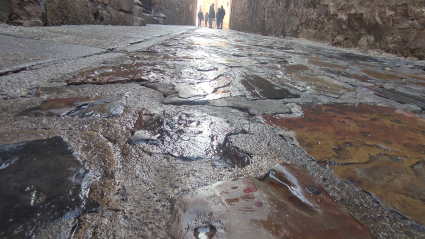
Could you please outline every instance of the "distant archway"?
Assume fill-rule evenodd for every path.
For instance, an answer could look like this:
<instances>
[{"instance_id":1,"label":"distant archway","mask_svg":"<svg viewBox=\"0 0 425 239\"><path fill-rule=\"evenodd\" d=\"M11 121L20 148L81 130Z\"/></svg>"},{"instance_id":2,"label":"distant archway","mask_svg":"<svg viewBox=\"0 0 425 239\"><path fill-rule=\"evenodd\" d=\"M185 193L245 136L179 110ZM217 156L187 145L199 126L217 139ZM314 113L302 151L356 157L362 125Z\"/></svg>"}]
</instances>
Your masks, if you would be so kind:
<instances>
[{"instance_id":1,"label":"distant archway","mask_svg":"<svg viewBox=\"0 0 425 239\"><path fill-rule=\"evenodd\" d=\"M215 12L217 12L217 8L221 8L222 5L225 10L226 14L223 20L223 29L229 29L230 18L231 4L231 0L197 0L196 20L196 25L198 25L198 18L197 16L200 8L201 8L204 15L205 15L205 13L209 11L211 4L214 4ZM216 21L213 25L213 27L216 27ZM203 22L201 26L205 26Z\"/></svg>"}]
</instances>

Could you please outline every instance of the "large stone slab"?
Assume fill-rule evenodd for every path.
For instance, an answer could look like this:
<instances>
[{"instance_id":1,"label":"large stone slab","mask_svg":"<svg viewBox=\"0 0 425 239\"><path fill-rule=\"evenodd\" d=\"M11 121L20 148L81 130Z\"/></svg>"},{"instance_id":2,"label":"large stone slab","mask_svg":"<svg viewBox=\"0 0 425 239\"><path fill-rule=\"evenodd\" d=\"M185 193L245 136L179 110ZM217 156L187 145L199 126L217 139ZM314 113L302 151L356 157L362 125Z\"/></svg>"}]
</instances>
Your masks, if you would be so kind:
<instances>
[{"instance_id":1,"label":"large stone slab","mask_svg":"<svg viewBox=\"0 0 425 239\"><path fill-rule=\"evenodd\" d=\"M83 212L92 210L99 206L88 202L87 196L91 181L88 170L83 167L73 154L68 145L61 136L45 139L0 146L0 238L31 238L41 229L56 221L79 217ZM88 207L89 203L92 208Z\"/></svg>"},{"instance_id":2,"label":"large stone slab","mask_svg":"<svg viewBox=\"0 0 425 239\"><path fill-rule=\"evenodd\" d=\"M264 179L248 178L237 178L230 181L218 183L187 194L176 200L173 206L171 226L168 232L177 238L363 238L371 238L370 234L360 223L353 219L347 210L337 204L331 196L300 166L293 164L282 164L274 167Z\"/></svg>"},{"instance_id":3,"label":"large stone slab","mask_svg":"<svg viewBox=\"0 0 425 239\"><path fill-rule=\"evenodd\" d=\"M418 223L425 225L425 206L423 202L425 197L425 179L424 175L425 149L425 121L411 113L398 110L388 107L383 107L361 104L357 105L323 105L303 106L301 109L303 113L303 118L281 118L274 116L263 116L265 123L291 131L296 131L296 139L301 147L318 162L324 164L330 164L333 171L341 178L353 183L371 193L379 201Z\"/></svg>"}]
</instances>

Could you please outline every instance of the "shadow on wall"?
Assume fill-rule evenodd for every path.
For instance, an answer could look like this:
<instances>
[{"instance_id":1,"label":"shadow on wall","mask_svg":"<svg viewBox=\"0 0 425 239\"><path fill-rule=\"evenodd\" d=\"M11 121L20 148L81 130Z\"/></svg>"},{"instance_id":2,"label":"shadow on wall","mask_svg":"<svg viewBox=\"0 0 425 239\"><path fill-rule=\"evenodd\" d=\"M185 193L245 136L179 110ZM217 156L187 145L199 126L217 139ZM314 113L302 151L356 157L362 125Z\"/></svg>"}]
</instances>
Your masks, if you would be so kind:
<instances>
[{"instance_id":1,"label":"shadow on wall","mask_svg":"<svg viewBox=\"0 0 425 239\"><path fill-rule=\"evenodd\" d=\"M355 47L365 49L377 49L406 57L412 56L425 60L425 22L424 1L408 0L391 1L381 0L368 1L350 0L331 0L324 4L320 1L302 0L295 1L291 0L284 1L278 0L265 1L251 0L232 0L230 28L235 30L282 37L296 37L323 42L342 47Z\"/></svg>"}]
</instances>

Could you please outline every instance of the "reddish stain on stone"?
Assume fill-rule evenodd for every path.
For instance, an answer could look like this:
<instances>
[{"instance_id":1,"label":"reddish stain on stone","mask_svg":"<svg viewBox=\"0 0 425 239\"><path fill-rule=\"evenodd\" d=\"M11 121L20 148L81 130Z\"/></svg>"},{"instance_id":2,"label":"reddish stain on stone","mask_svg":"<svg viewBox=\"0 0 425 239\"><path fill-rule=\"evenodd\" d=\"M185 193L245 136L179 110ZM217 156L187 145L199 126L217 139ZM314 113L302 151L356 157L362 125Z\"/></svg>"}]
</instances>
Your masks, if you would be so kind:
<instances>
[{"instance_id":1,"label":"reddish stain on stone","mask_svg":"<svg viewBox=\"0 0 425 239\"><path fill-rule=\"evenodd\" d=\"M257 207L261 207L259 208L263 207L263 203L260 201L256 201L254 205Z\"/></svg>"},{"instance_id":2,"label":"reddish stain on stone","mask_svg":"<svg viewBox=\"0 0 425 239\"><path fill-rule=\"evenodd\" d=\"M257 186L252 182L248 180L244 180L244 183L249 185L243 189L243 192L246 193L257 192L258 190Z\"/></svg>"},{"instance_id":3,"label":"reddish stain on stone","mask_svg":"<svg viewBox=\"0 0 425 239\"><path fill-rule=\"evenodd\" d=\"M300 146L308 152L318 163L331 163L330 167L339 177L349 181L379 197L381 201L416 222L425 225L425 204L419 199L425 197L425 171L417 162L424 162L425 148L425 122L411 113L388 107L381 107L362 104L357 106L351 105L315 105L302 107L303 117L299 118L281 118L273 116L263 116L264 122L271 125L296 132L296 138Z\"/></svg>"}]
</instances>

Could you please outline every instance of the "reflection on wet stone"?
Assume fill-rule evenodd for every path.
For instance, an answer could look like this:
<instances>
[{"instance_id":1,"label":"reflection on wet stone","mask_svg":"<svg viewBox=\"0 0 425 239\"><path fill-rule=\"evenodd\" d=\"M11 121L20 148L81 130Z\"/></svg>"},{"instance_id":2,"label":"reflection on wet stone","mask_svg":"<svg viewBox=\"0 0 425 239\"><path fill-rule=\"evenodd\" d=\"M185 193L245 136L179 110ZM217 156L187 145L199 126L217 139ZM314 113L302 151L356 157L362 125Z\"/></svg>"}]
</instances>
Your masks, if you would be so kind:
<instances>
[{"instance_id":1,"label":"reflection on wet stone","mask_svg":"<svg viewBox=\"0 0 425 239\"><path fill-rule=\"evenodd\" d=\"M119 116L124 112L126 105L123 97L117 96L110 96L112 97L102 96L104 97L90 98L63 98L44 100L39 106L27 109L16 115L19 116L50 117L58 116L59 117L68 116L80 118L101 118Z\"/></svg>"},{"instance_id":2,"label":"reflection on wet stone","mask_svg":"<svg viewBox=\"0 0 425 239\"><path fill-rule=\"evenodd\" d=\"M299 98L300 96L292 93L288 90L272 83L265 79L259 76L255 75L247 76L245 80L241 80L242 85L244 86L247 93L247 97L258 99L276 99L295 98Z\"/></svg>"},{"instance_id":3,"label":"reflection on wet stone","mask_svg":"<svg viewBox=\"0 0 425 239\"><path fill-rule=\"evenodd\" d=\"M230 181L219 183L190 192L175 201L172 211L172 224L168 232L177 238L190 238L198 232L200 228L213 228L217 238L351 238L371 238L369 232L348 213L345 209L338 205L330 195L300 166L293 164L282 164L274 167L267 176L260 180L252 177L235 179ZM320 194L309 193L305 188L313 186L320 190Z\"/></svg>"},{"instance_id":4,"label":"reflection on wet stone","mask_svg":"<svg viewBox=\"0 0 425 239\"><path fill-rule=\"evenodd\" d=\"M46 139L0 146L0 237L11 237L15 238L32 237L40 229L59 219L67 219L79 217L85 211L92 211L100 206L96 203L88 203L87 197L90 184L92 180L88 170L83 167L75 158L67 143L60 136ZM92 208L86 208L90 204Z\"/></svg>"},{"instance_id":5,"label":"reflection on wet stone","mask_svg":"<svg viewBox=\"0 0 425 239\"><path fill-rule=\"evenodd\" d=\"M369 192L385 205L390 207L412 220L425 226L424 214L425 208L423 201L425 197L425 178L412 166L425 161L425 121L410 113L387 107L372 106L361 104L357 106L351 105L325 105L303 106L302 110L304 114L302 118L281 118L273 116L263 116L265 123L291 131L295 131L297 140L300 146L317 161L321 163L331 163L330 167L338 176L351 182Z\"/></svg>"},{"instance_id":6,"label":"reflection on wet stone","mask_svg":"<svg viewBox=\"0 0 425 239\"><path fill-rule=\"evenodd\" d=\"M182 112L175 115L150 113L146 110L142 110L139 117L134 126L134 131L132 136L128 139L127 143L134 145L153 145L160 146L163 154L169 154L184 161L193 161L203 159L212 159L214 167L224 168L243 167L250 164L249 156L237 151L227 140L227 136L234 133L232 128L226 120L204 114L195 114Z\"/></svg>"},{"instance_id":7,"label":"reflection on wet stone","mask_svg":"<svg viewBox=\"0 0 425 239\"><path fill-rule=\"evenodd\" d=\"M73 78L67 81L68 85L94 84L99 85L117 83L137 82L150 81L158 81L160 77L164 77L163 73L165 73L159 69L156 69L154 63L137 63L133 64L129 64L117 66L105 66L82 72L80 75Z\"/></svg>"}]
</instances>

